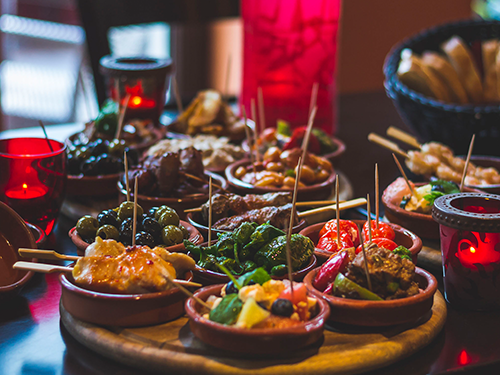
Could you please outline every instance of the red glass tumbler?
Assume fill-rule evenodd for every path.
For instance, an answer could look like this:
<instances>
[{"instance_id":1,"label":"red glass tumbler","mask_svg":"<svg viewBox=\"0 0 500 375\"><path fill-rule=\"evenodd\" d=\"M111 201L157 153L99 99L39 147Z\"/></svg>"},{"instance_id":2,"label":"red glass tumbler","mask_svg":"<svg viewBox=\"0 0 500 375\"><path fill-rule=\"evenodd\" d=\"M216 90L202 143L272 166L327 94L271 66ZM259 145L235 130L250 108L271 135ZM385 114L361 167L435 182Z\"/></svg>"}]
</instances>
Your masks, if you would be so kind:
<instances>
[{"instance_id":1,"label":"red glass tumbler","mask_svg":"<svg viewBox=\"0 0 500 375\"><path fill-rule=\"evenodd\" d=\"M486 193L461 193L442 196L435 200L431 216L440 224L440 233L445 295L448 302L455 306L472 310L487 310L500 308L500 196Z\"/></svg>"},{"instance_id":2,"label":"red glass tumbler","mask_svg":"<svg viewBox=\"0 0 500 375\"><path fill-rule=\"evenodd\" d=\"M100 59L100 71L105 76L107 88L107 93L108 97L115 101L120 103L120 107L124 106L128 104L125 116L125 121L134 119L151 120L157 125L159 122L159 118L166 101L167 83L167 78L173 70L173 65L171 59L161 59L145 57L116 57L107 55Z\"/></svg>"},{"instance_id":3,"label":"red glass tumbler","mask_svg":"<svg viewBox=\"0 0 500 375\"><path fill-rule=\"evenodd\" d=\"M286 120L294 127L306 125L309 113L310 100L313 84L317 82L319 86L317 101L318 110L315 120L315 127L319 127L332 135L335 131L335 78L337 51L337 36L339 28L340 8L341 0L241 0L241 10L243 22L244 43L243 56L243 81L241 101L249 111L252 97L257 101L258 89L262 87L266 127L275 127L278 119Z\"/></svg>"},{"instance_id":4,"label":"red glass tumbler","mask_svg":"<svg viewBox=\"0 0 500 375\"><path fill-rule=\"evenodd\" d=\"M40 227L48 235L53 231L65 194L66 180L66 147L63 143L42 138L14 138L0 140L0 200L4 202L17 212L26 221Z\"/></svg>"}]
</instances>

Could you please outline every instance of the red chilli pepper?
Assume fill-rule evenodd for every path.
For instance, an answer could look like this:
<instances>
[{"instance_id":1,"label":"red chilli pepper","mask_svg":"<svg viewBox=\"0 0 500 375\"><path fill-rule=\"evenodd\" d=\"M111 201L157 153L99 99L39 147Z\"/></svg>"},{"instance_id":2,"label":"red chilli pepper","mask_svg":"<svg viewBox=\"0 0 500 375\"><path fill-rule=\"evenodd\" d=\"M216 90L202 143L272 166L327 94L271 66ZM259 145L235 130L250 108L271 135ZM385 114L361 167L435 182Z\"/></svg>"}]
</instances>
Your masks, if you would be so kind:
<instances>
[{"instance_id":1,"label":"red chilli pepper","mask_svg":"<svg viewBox=\"0 0 500 375\"><path fill-rule=\"evenodd\" d=\"M388 250L392 251L399 246L393 241L387 238L382 238L378 237L380 238L372 238L372 242L376 244L378 247L387 249ZM357 253L361 252L362 250L361 245L357 247L356 252ZM365 241L364 243L365 249L368 245L370 241Z\"/></svg>"},{"instance_id":2,"label":"red chilli pepper","mask_svg":"<svg viewBox=\"0 0 500 375\"><path fill-rule=\"evenodd\" d=\"M387 238L391 240L394 240L395 236L395 232L389 224L383 222L379 222L379 228L377 231L376 226L376 221L372 219L371 223L372 229L372 239L377 238ZM368 220L363 226L363 234L365 239L369 238L368 224Z\"/></svg>"},{"instance_id":3,"label":"red chilli pepper","mask_svg":"<svg viewBox=\"0 0 500 375\"><path fill-rule=\"evenodd\" d=\"M320 291L324 291L335 279L338 273L344 271L348 264L350 259L347 252L341 252L341 253L334 255L321 267L316 276L313 283L313 286Z\"/></svg>"}]
</instances>

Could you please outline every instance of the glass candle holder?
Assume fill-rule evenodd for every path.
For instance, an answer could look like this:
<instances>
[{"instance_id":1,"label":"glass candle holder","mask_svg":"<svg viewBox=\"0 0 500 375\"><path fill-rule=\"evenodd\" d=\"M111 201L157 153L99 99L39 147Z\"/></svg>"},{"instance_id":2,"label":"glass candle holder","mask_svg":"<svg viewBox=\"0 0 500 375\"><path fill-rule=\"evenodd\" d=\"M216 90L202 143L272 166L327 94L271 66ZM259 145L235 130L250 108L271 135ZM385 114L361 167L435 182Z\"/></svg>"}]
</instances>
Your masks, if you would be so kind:
<instances>
[{"instance_id":1,"label":"glass candle holder","mask_svg":"<svg viewBox=\"0 0 500 375\"><path fill-rule=\"evenodd\" d=\"M445 295L448 302L455 306L472 310L487 310L500 308L500 196L486 193L461 193L442 196L435 200L431 216L440 224L440 233Z\"/></svg>"},{"instance_id":2,"label":"glass candle holder","mask_svg":"<svg viewBox=\"0 0 500 375\"><path fill-rule=\"evenodd\" d=\"M167 82L167 78L173 70L173 65L171 59L161 59L145 57L115 57L107 55L100 60L100 71L104 75L107 88L107 95L114 101L120 103L120 108L128 104L124 119L125 121L134 119L151 120L158 126L160 115L166 102ZM130 100L126 99L130 94Z\"/></svg>"},{"instance_id":3,"label":"glass candle holder","mask_svg":"<svg viewBox=\"0 0 500 375\"><path fill-rule=\"evenodd\" d=\"M249 112L252 97L257 101L258 87L262 89L264 102L266 127L275 127L278 119L286 120L294 127L307 125L312 88L315 83L319 84L317 99L318 110L315 119L315 126L331 134L335 133L335 77L337 53L337 37L339 26L341 0L241 0L244 39L243 56L243 80L241 100Z\"/></svg>"},{"instance_id":4,"label":"glass candle holder","mask_svg":"<svg viewBox=\"0 0 500 375\"><path fill-rule=\"evenodd\" d=\"M66 147L63 143L42 138L14 138L0 140L0 200L4 202L17 212L24 220L38 226L48 235L53 231L65 194L66 180Z\"/></svg>"}]
</instances>

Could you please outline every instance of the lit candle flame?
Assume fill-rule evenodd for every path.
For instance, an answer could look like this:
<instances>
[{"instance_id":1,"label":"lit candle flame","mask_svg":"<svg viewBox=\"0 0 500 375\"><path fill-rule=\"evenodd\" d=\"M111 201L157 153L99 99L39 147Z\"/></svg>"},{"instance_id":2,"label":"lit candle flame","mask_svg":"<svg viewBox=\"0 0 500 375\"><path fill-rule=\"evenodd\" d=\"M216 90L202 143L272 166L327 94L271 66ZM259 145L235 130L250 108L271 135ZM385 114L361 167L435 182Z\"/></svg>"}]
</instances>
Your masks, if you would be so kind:
<instances>
[{"instance_id":1,"label":"lit candle flame","mask_svg":"<svg viewBox=\"0 0 500 375\"><path fill-rule=\"evenodd\" d=\"M131 98L131 102L133 105L138 106L141 104L142 100L142 98L138 96L135 96Z\"/></svg>"},{"instance_id":2,"label":"lit candle flame","mask_svg":"<svg viewBox=\"0 0 500 375\"><path fill-rule=\"evenodd\" d=\"M471 246L469 250L470 250L471 253L475 253L476 251L476 249L475 248Z\"/></svg>"}]
</instances>

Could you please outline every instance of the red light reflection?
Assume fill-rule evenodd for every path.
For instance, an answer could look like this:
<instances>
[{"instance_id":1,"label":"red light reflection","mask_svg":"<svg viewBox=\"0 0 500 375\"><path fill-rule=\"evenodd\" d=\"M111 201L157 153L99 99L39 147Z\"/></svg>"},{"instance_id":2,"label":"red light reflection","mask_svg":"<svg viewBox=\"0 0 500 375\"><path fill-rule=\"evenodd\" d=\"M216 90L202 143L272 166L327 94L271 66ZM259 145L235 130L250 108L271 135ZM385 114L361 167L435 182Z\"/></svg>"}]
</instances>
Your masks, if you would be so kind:
<instances>
[{"instance_id":1,"label":"red light reflection","mask_svg":"<svg viewBox=\"0 0 500 375\"><path fill-rule=\"evenodd\" d=\"M59 313L59 302L61 294L61 288L60 284L58 280L58 274L47 274L45 276L47 287L45 293L41 295L38 299L30 303L29 307L33 320L38 323L42 321L46 321L55 315Z\"/></svg>"},{"instance_id":2,"label":"red light reflection","mask_svg":"<svg viewBox=\"0 0 500 375\"><path fill-rule=\"evenodd\" d=\"M459 365L464 366L470 364L472 360L470 356L464 348L459 354L458 357L457 361Z\"/></svg>"}]
</instances>

